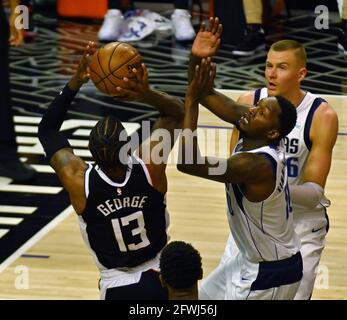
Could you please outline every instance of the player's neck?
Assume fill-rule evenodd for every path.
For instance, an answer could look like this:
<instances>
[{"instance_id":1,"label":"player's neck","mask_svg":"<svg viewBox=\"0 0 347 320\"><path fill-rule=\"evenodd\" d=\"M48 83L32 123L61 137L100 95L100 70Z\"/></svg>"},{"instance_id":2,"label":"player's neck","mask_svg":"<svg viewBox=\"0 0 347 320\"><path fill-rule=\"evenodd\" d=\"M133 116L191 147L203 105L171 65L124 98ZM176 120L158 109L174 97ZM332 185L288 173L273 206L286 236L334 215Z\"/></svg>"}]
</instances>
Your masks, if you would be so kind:
<instances>
[{"instance_id":1,"label":"player's neck","mask_svg":"<svg viewBox=\"0 0 347 320\"><path fill-rule=\"evenodd\" d=\"M123 166L118 166L114 168L107 170L104 171L107 176L114 182L119 183L123 182L125 179L126 173L128 169L128 166L126 165L121 165Z\"/></svg>"},{"instance_id":2,"label":"player's neck","mask_svg":"<svg viewBox=\"0 0 347 320\"><path fill-rule=\"evenodd\" d=\"M305 91L300 88L296 89L298 90L294 90L283 95L283 97L290 101L296 108L300 105L306 94L306 91Z\"/></svg>"},{"instance_id":3,"label":"player's neck","mask_svg":"<svg viewBox=\"0 0 347 320\"><path fill-rule=\"evenodd\" d=\"M268 141L262 139L256 140L258 139L244 137L243 140L242 147L242 151L246 151L260 148L269 145Z\"/></svg>"}]
</instances>

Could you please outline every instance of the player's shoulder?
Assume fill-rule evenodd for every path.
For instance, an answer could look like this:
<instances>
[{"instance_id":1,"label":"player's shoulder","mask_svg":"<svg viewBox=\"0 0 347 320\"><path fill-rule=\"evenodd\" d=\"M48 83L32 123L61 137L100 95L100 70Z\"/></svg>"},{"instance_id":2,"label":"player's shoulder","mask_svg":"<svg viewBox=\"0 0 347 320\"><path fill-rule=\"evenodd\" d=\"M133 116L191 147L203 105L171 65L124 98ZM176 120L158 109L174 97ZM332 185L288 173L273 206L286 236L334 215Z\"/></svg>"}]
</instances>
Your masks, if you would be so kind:
<instances>
[{"instance_id":1,"label":"player's shoulder","mask_svg":"<svg viewBox=\"0 0 347 320\"><path fill-rule=\"evenodd\" d=\"M238 101L239 103L252 104L253 106L254 102L255 91L254 90L252 91L248 91L239 96Z\"/></svg>"},{"instance_id":2,"label":"player's shoulder","mask_svg":"<svg viewBox=\"0 0 347 320\"><path fill-rule=\"evenodd\" d=\"M325 101L322 101L315 112L315 115L313 119L314 122L336 121L337 121L337 114L336 112L330 104L324 100Z\"/></svg>"}]
</instances>

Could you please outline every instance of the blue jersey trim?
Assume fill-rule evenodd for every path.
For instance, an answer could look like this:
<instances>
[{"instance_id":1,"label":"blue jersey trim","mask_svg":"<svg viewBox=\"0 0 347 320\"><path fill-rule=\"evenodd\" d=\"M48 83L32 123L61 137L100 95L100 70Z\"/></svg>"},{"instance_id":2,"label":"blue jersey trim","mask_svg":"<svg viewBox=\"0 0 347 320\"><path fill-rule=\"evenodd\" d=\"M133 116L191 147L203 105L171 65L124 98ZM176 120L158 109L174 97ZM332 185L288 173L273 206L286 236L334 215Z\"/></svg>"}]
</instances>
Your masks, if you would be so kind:
<instances>
[{"instance_id":1,"label":"blue jersey trim","mask_svg":"<svg viewBox=\"0 0 347 320\"><path fill-rule=\"evenodd\" d=\"M320 98L316 98L313 102L307 117L306 120L304 130L304 138L305 144L308 150L311 150L312 146L312 142L310 141L310 137L309 135L313 117L314 113L320 105L324 102L326 102L324 99Z\"/></svg>"},{"instance_id":2,"label":"blue jersey trim","mask_svg":"<svg viewBox=\"0 0 347 320\"><path fill-rule=\"evenodd\" d=\"M254 100L253 104L256 105L258 102L260 98L261 93L261 89L256 89L254 93Z\"/></svg>"},{"instance_id":3,"label":"blue jersey trim","mask_svg":"<svg viewBox=\"0 0 347 320\"><path fill-rule=\"evenodd\" d=\"M260 156L260 154L265 156L269 161L272 167L273 172L275 180L276 182L277 172L277 163L275 159L269 154L264 152L259 152L256 154L259 154Z\"/></svg>"}]
</instances>

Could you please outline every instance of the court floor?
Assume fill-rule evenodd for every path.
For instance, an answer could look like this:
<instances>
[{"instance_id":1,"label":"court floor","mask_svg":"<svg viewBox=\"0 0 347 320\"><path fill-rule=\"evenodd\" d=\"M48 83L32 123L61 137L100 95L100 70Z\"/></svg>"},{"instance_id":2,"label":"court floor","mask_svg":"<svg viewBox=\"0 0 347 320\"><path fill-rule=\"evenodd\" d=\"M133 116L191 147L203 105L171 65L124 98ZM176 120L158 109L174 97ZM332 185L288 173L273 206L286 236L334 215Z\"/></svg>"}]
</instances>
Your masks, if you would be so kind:
<instances>
[{"instance_id":1,"label":"court floor","mask_svg":"<svg viewBox=\"0 0 347 320\"><path fill-rule=\"evenodd\" d=\"M5 299L98 299L98 273L90 255L83 242L79 230L76 216L72 209L68 208L60 221L52 224L50 230L37 237L37 242L29 243L30 248L22 252L17 252L20 256L6 267L0 275L0 298ZM227 221L224 185L182 174L171 164L167 169L169 186L168 197L168 207L171 219L170 234L173 240L182 240L192 243L201 253L203 260L204 276L206 276L216 267L223 252L229 229ZM323 95L339 114L339 134L334 151L331 170L326 188L326 193L332 204L328 211L330 219L330 228L327 238L327 242L319 268L313 299L347 299L347 218L345 214L347 199L345 195L347 170L347 98L343 96ZM230 126L217 118L201 106L199 125L206 139L212 139L207 131L219 127L221 137L215 144L215 150L227 150L227 142L231 134ZM239 91L226 91L227 94L235 98L242 92ZM200 145L204 144L204 139L200 139ZM207 153L214 152L207 147Z\"/></svg>"}]
</instances>

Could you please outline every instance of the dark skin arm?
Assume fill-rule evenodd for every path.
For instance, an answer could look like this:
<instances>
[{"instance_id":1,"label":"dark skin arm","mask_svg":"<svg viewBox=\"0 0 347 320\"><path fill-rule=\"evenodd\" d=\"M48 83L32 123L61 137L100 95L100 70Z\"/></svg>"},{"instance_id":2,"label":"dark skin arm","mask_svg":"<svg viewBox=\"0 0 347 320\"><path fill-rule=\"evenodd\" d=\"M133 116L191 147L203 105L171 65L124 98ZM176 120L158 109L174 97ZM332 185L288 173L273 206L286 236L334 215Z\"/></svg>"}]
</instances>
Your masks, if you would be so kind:
<instances>
[{"instance_id":1,"label":"dark skin arm","mask_svg":"<svg viewBox=\"0 0 347 320\"><path fill-rule=\"evenodd\" d=\"M273 192L275 185L275 181L274 176L270 162L262 155L244 152L236 154L228 159L205 157L201 156L197 140L197 132L198 108L199 94L210 88L213 84L213 79L215 75L215 66L203 58L200 66L196 67L196 73L187 90L185 106L185 115L183 125L183 130L187 129L185 133L180 136L179 154L182 158L182 163L177 165L178 170L188 174L224 183L235 183L239 184L248 200L253 201L260 201L264 200ZM216 166L212 164L217 164L218 170L216 170ZM190 163L186 162L190 159Z\"/></svg>"},{"instance_id":2,"label":"dark skin arm","mask_svg":"<svg viewBox=\"0 0 347 320\"><path fill-rule=\"evenodd\" d=\"M200 64L201 59L205 59L216 55L220 46L221 38L220 40L223 28L219 21L218 17L215 18L211 17L207 28L202 24L192 46L192 50L190 58L188 75L189 81L191 81L195 66ZM248 110L249 106L245 104L235 102L234 100L216 91L212 87L207 91L205 91L203 95L200 96L200 103L220 118L225 121L230 123L237 124L237 122L244 113Z\"/></svg>"},{"instance_id":3,"label":"dark skin arm","mask_svg":"<svg viewBox=\"0 0 347 320\"><path fill-rule=\"evenodd\" d=\"M72 205L76 212L78 214L82 213L86 204L86 200L84 192L84 175L87 165L82 159L74 154L72 148L64 148L57 151L50 160L50 164L55 171L62 184L69 194ZM88 63L89 58L95 49L95 43L90 42L86 48L83 56L80 61L78 68L74 76L69 80L68 87L74 91L78 91L82 85L89 80Z\"/></svg>"},{"instance_id":4,"label":"dark skin arm","mask_svg":"<svg viewBox=\"0 0 347 320\"><path fill-rule=\"evenodd\" d=\"M118 90L123 100L136 101L142 102L152 106L159 112L159 117L152 128L150 137L142 143L138 150L138 155L145 163L151 177L153 186L156 190L162 193L166 193L167 189L166 166L169 154L172 149L177 137L173 134L175 129L181 129L184 115L184 105L182 101L165 93L150 89L148 81L148 71L143 63L140 70L132 69L137 81L131 81L124 77L124 88L118 87ZM156 161L152 155L160 154L160 161ZM161 132L165 133L165 139L160 139Z\"/></svg>"}]
</instances>

